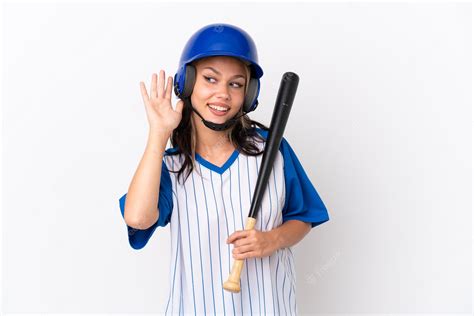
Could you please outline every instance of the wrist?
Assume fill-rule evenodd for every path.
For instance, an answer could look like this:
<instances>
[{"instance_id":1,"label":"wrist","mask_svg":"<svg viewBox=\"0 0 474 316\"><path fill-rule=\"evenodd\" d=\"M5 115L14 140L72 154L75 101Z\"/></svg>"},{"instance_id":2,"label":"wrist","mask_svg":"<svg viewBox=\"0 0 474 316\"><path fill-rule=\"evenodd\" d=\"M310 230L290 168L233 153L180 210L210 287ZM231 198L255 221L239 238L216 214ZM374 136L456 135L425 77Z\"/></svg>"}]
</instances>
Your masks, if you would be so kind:
<instances>
[{"instance_id":1,"label":"wrist","mask_svg":"<svg viewBox=\"0 0 474 316\"><path fill-rule=\"evenodd\" d=\"M274 251L280 250L282 248L281 244L282 245L280 233L278 227L269 231L270 236L272 240L272 244L274 248Z\"/></svg>"},{"instance_id":2,"label":"wrist","mask_svg":"<svg viewBox=\"0 0 474 316\"><path fill-rule=\"evenodd\" d=\"M172 134L172 130L171 132L169 131L157 128L149 128L149 132L148 134L149 138L154 138L167 141L171 136Z\"/></svg>"},{"instance_id":3,"label":"wrist","mask_svg":"<svg viewBox=\"0 0 474 316\"><path fill-rule=\"evenodd\" d=\"M161 153L165 151L170 135L168 133L161 131L154 130L150 129L149 131L148 140L146 146L146 150L156 151Z\"/></svg>"}]
</instances>

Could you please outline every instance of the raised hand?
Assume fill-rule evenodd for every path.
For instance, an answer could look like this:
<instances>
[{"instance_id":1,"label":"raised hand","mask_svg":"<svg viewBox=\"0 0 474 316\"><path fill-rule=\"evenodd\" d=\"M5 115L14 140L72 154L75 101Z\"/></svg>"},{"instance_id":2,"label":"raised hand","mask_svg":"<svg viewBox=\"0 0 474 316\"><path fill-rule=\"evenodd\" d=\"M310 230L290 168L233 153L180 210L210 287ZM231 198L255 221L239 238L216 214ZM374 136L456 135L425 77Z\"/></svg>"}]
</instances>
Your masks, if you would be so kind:
<instances>
[{"instance_id":1,"label":"raised hand","mask_svg":"<svg viewBox=\"0 0 474 316\"><path fill-rule=\"evenodd\" d=\"M150 97L148 94L144 82L140 81L141 94L144 102L150 129L154 131L165 133L170 136L173 131L179 124L181 120L184 103L181 99L176 103L176 109L173 109L171 102L171 96L173 85L173 79L170 75L167 81L166 90L164 86L165 74L164 70L160 70L159 77L157 81L157 74L153 72L152 77L150 91Z\"/></svg>"}]
</instances>

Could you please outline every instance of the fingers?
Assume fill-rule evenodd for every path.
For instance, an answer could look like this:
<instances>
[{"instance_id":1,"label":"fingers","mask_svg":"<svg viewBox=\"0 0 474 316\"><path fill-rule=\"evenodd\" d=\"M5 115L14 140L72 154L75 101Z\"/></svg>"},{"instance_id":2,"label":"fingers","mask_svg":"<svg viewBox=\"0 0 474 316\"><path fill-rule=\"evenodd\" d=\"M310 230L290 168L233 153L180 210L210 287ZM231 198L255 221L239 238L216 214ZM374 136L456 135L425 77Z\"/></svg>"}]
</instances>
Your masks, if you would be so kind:
<instances>
[{"instance_id":1,"label":"fingers","mask_svg":"<svg viewBox=\"0 0 474 316\"><path fill-rule=\"evenodd\" d=\"M249 231L248 230L244 230L242 231L237 231L230 235L226 242L229 243L231 243L237 239L242 238L248 235Z\"/></svg>"},{"instance_id":2,"label":"fingers","mask_svg":"<svg viewBox=\"0 0 474 316\"><path fill-rule=\"evenodd\" d=\"M173 80L171 76L169 76L167 82L166 90L165 92L165 96L163 96L167 99L171 99L172 84L172 80Z\"/></svg>"},{"instance_id":3,"label":"fingers","mask_svg":"<svg viewBox=\"0 0 474 316\"><path fill-rule=\"evenodd\" d=\"M152 77L150 89L150 98L162 98L171 99L171 94L173 86L172 82L173 78L170 76L168 77L166 85L166 91L165 88L165 74L164 70L160 70L159 75L155 73L152 74Z\"/></svg>"},{"instance_id":4,"label":"fingers","mask_svg":"<svg viewBox=\"0 0 474 316\"><path fill-rule=\"evenodd\" d=\"M253 246L251 245L243 245L245 246L235 247L232 251L232 253L235 254L240 254L248 252L253 250Z\"/></svg>"},{"instance_id":5,"label":"fingers","mask_svg":"<svg viewBox=\"0 0 474 316\"><path fill-rule=\"evenodd\" d=\"M149 98L145 85L141 80L140 83L140 88L142 97L145 104L147 104L149 99Z\"/></svg>"},{"instance_id":6,"label":"fingers","mask_svg":"<svg viewBox=\"0 0 474 316\"><path fill-rule=\"evenodd\" d=\"M152 77L150 90L151 92L151 98L156 98L157 96L157 76L154 72L152 75Z\"/></svg>"},{"instance_id":7,"label":"fingers","mask_svg":"<svg viewBox=\"0 0 474 316\"><path fill-rule=\"evenodd\" d=\"M157 90L157 97L159 98L163 98L164 96L164 80L165 74L163 70L160 70L159 75Z\"/></svg>"},{"instance_id":8,"label":"fingers","mask_svg":"<svg viewBox=\"0 0 474 316\"><path fill-rule=\"evenodd\" d=\"M255 235L257 232L257 230L253 228L254 229L238 230L236 231L229 236L226 241L227 243L231 243L238 239L247 237L251 236L255 236Z\"/></svg>"},{"instance_id":9,"label":"fingers","mask_svg":"<svg viewBox=\"0 0 474 316\"><path fill-rule=\"evenodd\" d=\"M256 251L247 251L249 252L237 253L233 253L232 255L235 260L242 260L250 258L257 258L262 256Z\"/></svg>"},{"instance_id":10,"label":"fingers","mask_svg":"<svg viewBox=\"0 0 474 316\"><path fill-rule=\"evenodd\" d=\"M255 241L250 238L241 238L233 242L234 248L243 246L252 244L252 241Z\"/></svg>"}]
</instances>

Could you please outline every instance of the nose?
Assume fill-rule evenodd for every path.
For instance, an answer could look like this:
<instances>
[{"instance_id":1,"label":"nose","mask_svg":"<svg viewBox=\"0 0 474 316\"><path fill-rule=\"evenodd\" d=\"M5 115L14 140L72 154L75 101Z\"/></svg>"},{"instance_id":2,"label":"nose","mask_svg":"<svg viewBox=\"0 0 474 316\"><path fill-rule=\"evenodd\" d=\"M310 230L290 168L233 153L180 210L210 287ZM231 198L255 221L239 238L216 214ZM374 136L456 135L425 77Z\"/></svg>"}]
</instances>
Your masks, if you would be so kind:
<instances>
[{"instance_id":1,"label":"nose","mask_svg":"<svg viewBox=\"0 0 474 316\"><path fill-rule=\"evenodd\" d=\"M218 90L217 88L216 96L223 99L228 100L230 99L230 95L229 90L228 92L229 86L226 84L221 84L223 85L219 85Z\"/></svg>"}]
</instances>

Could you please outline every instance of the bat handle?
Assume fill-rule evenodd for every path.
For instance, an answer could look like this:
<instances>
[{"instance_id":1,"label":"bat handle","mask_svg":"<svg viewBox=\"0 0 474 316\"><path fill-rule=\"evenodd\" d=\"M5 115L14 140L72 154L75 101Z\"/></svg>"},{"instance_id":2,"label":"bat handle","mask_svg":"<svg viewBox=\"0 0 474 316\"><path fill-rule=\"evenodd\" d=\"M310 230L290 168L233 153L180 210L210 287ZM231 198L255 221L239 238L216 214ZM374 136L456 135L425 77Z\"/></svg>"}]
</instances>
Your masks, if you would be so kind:
<instances>
[{"instance_id":1,"label":"bat handle","mask_svg":"<svg viewBox=\"0 0 474 316\"><path fill-rule=\"evenodd\" d=\"M240 278L244 260L240 259L236 259L233 264L231 273L229 276L227 281L223 283L223 288L228 291L235 293L241 292L240 291ZM245 230L250 230L254 228L256 221L256 219L252 217L248 217L246 223Z\"/></svg>"}]
</instances>

